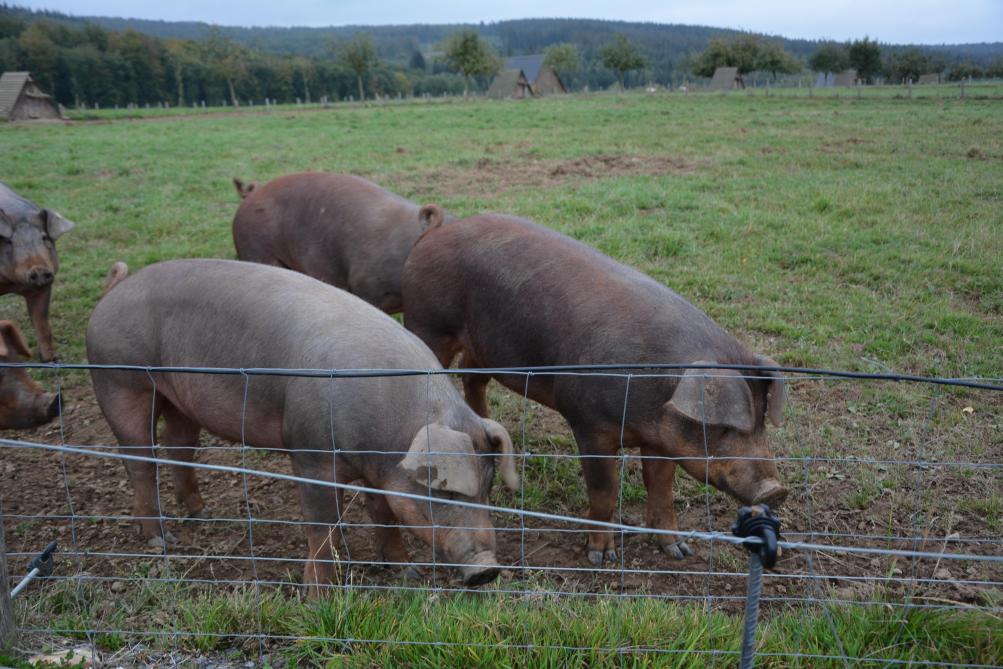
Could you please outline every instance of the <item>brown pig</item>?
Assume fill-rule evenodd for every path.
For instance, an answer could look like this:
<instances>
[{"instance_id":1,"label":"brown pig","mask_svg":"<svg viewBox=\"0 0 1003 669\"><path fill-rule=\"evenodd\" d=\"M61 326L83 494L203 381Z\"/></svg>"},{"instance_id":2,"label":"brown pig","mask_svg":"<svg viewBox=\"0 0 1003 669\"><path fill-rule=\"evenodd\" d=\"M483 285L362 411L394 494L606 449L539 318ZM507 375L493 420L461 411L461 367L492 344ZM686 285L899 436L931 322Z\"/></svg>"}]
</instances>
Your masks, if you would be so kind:
<instances>
[{"instance_id":1,"label":"brown pig","mask_svg":"<svg viewBox=\"0 0 1003 669\"><path fill-rule=\"evenodd\" d=\"M0 294L15 293L24 296L31 321L37 334L40 356L43 361L52 361L56 357L49 320L52 283L58 268L58 260L54 241L74 227L73 223L50 209L42 209L0 182Z\"/></svg>"},{"instance_id":2,"label":"brown pig","mask_svg":"<svg viewBox=\"0 0 1003 669\"><path fill-rule=\"evenodd\" d=\"M410 248L425 228L442 224L445 215L438 205L421 206L360 177L344 174L305 172L280 177L262 186L234 179L234 185L242 200L233 222L233 235L238 259L289 268L348 291L388 313L401 311L400 274Z\"/></svg>"},{"instance_id":3,"label":"brown pig","mask_svg":"<svg viewBox=\"0 0 1003 669\"><path fill-rule=\"evenodd\" d=\"M463 350L462 367L510 367L595 364L672 363L692 365L683 372L632 378L568 375L494 375L504 385L560 412L570 424L582 455L581 463L589 497L588 519L610 522L618 502L617 452L621 448L640 448L647 497L646 523L651 528L678 530L671 489L677 463L698 481L710 483L747 504L777 504L786 496L765 438L765 418L780 425L785 398L783 380L766 372L699 369L706 362L772 366L772 361L747 350L689 302L665 286L579 242L520 218L481 214L427 231L413 248L402 275L405 324L431 347L443 365L448 365L456 353ZM616 559L613 533L590 531L586 549L593 564ZM486 375L469 375L464 382L468 402L482 416L487 416ZM691 552L686 543L658 534L660 547L678 559Z\"/></svg>"},{"instance_id":4,"label":"brown pig","mask_svg":"<svg viewBox=\"0 0 1003 669\"><path fill-rule=\"evenodd\" d=\"M45 392L26 372L23 368L0 367L0 429L27 429L46 424L58 415L60 402L58 395ZM0 322L0 362L16 362L23 358L31 358L31 352L21 332L15 323L5 320Z\"/></svg>"},{"instance_id":5,"label":"brown pig","mask_svg":"<svg viewBox=\"0 0 1003 669\"><path fill-rule=\"evenodd\" d=\"M435 502L446 498L486 503L492 482L495 457L500 454L503 479L511 488L517 485L512 442L502 425L475 415L446 375L352 378L155 373L94 369L91 373L97 400L123 452L150 455L158 437L150 429L163 417L159 443L170 448L167 458L191 462L202 430L255 447L288 451L296 476L329 482L362 481L367 487L433 497L427 502L380 494L368 494L367 509L375 525L379 559L397 563L410 562L397 524L402 524L433 547L436 558L458 566L467 585L487 583L498 574L494 533L488 512ZM91 315L86 338L89 362L97 364L302 369L439 369L429 348L390 317L348 293L290 270L229 260L176 260L152 265L125 279L124 267L111 269L109 290ZM305 581L316 584L332 581L341 538L338 528L344 503L342 489L298 483L309 547ZM154 465L127 460L126 467L134 492L134 514L153 546L174 540L162 531ZM205 506L192 468L175 466L175 496L190 514L202 515Z\"/></svg>"}]
</instances>

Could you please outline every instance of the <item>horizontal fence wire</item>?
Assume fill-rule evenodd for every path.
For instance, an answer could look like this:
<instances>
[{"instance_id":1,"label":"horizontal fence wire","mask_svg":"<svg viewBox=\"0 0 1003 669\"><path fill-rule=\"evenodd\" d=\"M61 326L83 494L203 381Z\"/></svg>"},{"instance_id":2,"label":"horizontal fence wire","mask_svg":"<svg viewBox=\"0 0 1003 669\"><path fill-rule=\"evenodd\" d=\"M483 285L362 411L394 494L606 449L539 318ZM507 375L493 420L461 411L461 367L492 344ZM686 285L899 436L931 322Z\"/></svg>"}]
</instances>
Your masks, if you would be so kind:
<instances>
[{"instance_id":1,"label":"horizontal fence wire","mask_svg":"<svg viewBox=\"0 0 1003 669\"><path fill-rule=\"evenodd\" d=\"M733 544L759 546L763 541L757 537L740 538L725 532L682 531L638 526L501 506L371 487L233 466L190 462L66 446L0 439L0 448L39 450L109 459L253 476L359 493L407 499L411 501L512 515L559 523L576 524L623 533L661 535L682 539L695 539ZM937 559L1003 562L1003 555L985 555L873 548L779 541L778 545L784 548L810 550L827 550L837 552ZM470 457L456 452L437 452L442 455ZM430 525L431 528L446 529L453 526ZM735 455L731 460L744 460Z\"/></svg>"},{"instance_id":2,"label":"horizontal fence wire","mask_svg":"<svg viewBox=\"0 0 1003 669\"><path fill-rule=\"evenodd\" d=\"M698 456L628 452L624 447L613 455L546 451L527 439L528 396L524 391L518 421L505 421L518 450L513 454L521 486L506 505L432 492L416 493L340 481L332 469L331 480L272 470L269 458L294 452L325 457L336 468L334 453L396 462L409 451L397 449L260 448L242 436L239 444L156 445L156 423L150 424L151 444L109 444L106 430L89 437L94 443L72 443L73 413L60 412L57 444L25 439L0 439L0 463L33 454L59 458L65 508L34 508L21 501L9 512L11 496L20 496L16 470L8 463L1 488L10 562L20 565L35 557L34 546L58 529L65 543L58 557L63 569L43 580L20 613L21 633L85 637L96 658L108 634L160 641L162 648L186 648L190 638L252 643L261 665L271 645L309 640L334 644L347 652L364 647L481 648L478 642L339 636L282 634L264 619L269 594L307 592L297 573L327 566L337 574L335 580L310 583L310 591L341 595L433 595L591 602L649 602L740 610L747 597L741 588L748 573L740 553L715 551L714 545L762 551L762 538L734 536L727 527L731 517L710 492L709 480L702 480L705 529L650 527L626 512L624 490L641 467L719 462L752 467L772 462L793 478L790 493L804 496L807 505L790 511L797 517L807 513L808 527L782 528L780 564L763 574L762 602L768 616L788 610L816 610L826 617L835 642L830 653L755 651L757 657L782 659L786 662L981 667L987 663L872 657L849 652L830 607L878 607L903 618L889 621L903 635L908 612L974 612L999 619L1003 602L991 594L1003 588L1003 538L971 524L933 528L943 515L925 510L924 481L938 475L1000 482L1002 444L992 438L983 448L939 452L930 431L939 410L935 397L924 420L899 437L907 446L900 455L823 453L805 443L804 417L793 411L795 451L762 456L713 452L704 426L705 452ZM116 370L145 375L157 395L159 380L172 373L244 376L243 423L251 377L339 379L481 375L525 377L546 376L617 380L624 384L622 433L631 385L648 378L681 377L693 364L627 364L471 369L295 369L35 363L0 363L0 368L46 369L58 377L70 370ZM135 541L106 540L144 516L96 509L93 497L74 482L75 462L109 462L154 466L157 478L156 523L187 528L188 541L134 549ZM899 471L912 481L902 492L900 519L885 534L867 530L873 525L817 526L828 513L813 506L814 487L856 473ZM612 461L620 470L619 501L611 521L548 510L545 498L527 502L527 476L544 485L557 467L572 460L581 463ZM778 366L700 364L703 375L763 380L763 371L792 384L834 381L920 384L935 389L989 393L991 407L1003 386L1000 378L936 377ZM469 565L446 557L437 545L452 533L483 531L481 525L434 520L444 511L490 514L495 536L518 538L517 552L484 565L502 571L502 580L475 588L458 583L456 574ZM236 478L241 513L192 517L170 512L160 497L160 467ZM169 588L165 624L104 627L83 604L91 588L122 594L137 588ZM253 633L186 629L183 589L235 594L252 587ZM339 534L331 534L331 524L302 518L269 517L262 496L271 483L323 489L347 495L337 508ZM628 618L615 617L615 638L605 646L507 642L494 645L512 652L556 651L608 654L618 657L685 653L734 661L739 651L707 647L682 650L630 642ZM349 535L403 531L431 538L431 549L415 542L416 554L405 559L366 551ZM426 508L429 522L386 522L364 515L374 498L402 500ZM565 559L581 550L578 540L597 532L615 535L616 558L597 565ZM47 590L72 589L79 625L36 617ZM276 539L296 527L306 533L327 529L330 555L304 555L291 534L284 546ZM666 555L637 558L658 549L640 538L701 544L698 556L677 564ZM991 515L995 490L975 489L961 496ZM459 453L428 448L429 457L495 458L495 453ZM196 454L215 460L238 455L240 464L171 459ZM834 509L836 518L853 517L851 509ZM128 495L129 490L110 485L116 494ZM540 631L525 628L526 640Z\"/></svg>"}]
</instances>

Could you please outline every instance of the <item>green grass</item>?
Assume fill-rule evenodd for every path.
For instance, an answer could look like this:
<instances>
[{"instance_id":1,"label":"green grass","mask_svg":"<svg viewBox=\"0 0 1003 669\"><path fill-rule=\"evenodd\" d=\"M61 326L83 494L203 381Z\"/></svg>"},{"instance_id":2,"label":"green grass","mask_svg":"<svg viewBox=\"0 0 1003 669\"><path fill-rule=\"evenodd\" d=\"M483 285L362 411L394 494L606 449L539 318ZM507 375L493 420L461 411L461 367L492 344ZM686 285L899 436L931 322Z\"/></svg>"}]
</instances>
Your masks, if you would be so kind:
<instances>
[{"instance_id":1,"label":"green grass","mask_svg":"<svg viewBox=\"0 0 1003 669\"><path fill-rule=\"evenodd\" d=\"M867 358L895 369L924 373L990 375L1001 372L997 343L1003 338L1003 212L1003 102L995 99L819 99L708 94L571 98L519 103L454 102L340 106L330 110L218 113L68 125L14 125L0 128L0 145L12 156L3 177L18 191L77 220L79 227L59 242L62 264L53 305L54 330L65 361L83 360L83 330L108 265L121 258L135 268L163 259L190 256L233 257L229 226L237 202L229 178L266 179L300 169L359 172L415 199L440 202L462 215L490 209L523 215L590 243L672 286L741 337L785 363L873 369ZM604 175L465 189L463 176L487 155L513 177L530 161L553 164L595 154L638 156L672 155L695 165L686 173ZM22 304L12 296L3 300L2 315L27 323Z\"/></svg>"},{"instance_id":2,"label":"green grass","mask_svg":"<svg viewBox=\"0 0 1003 669\"><path fill-rule=\"evenodd\" d=\"M736 94L605 95L504 103L444 101L302 110L287 108L241 112L116 111L86 112L96 122L0 126L0 146L9 157L2 178L21 193L74 219L79 227L58 242L61 260L53 306L53 330L64 361L83 361L85 326L109 264L121 258L133 268L178 256L233 257L229 225L238 202L229 178L265 180L305 168L359 173L418 201L437 201L461 215L490 210L520 214L591 244L673 287L750 345L785 364L945 375L1001 376L1003 321L1003 86L983 88L961 101L946 87L914 88L915 100L904 100L902 89L868 89L861 100L845 91L754 91ZM674 653L618 656L600 648L636 644L669 650L738 648L740 619L725 613L648 600L515 598L350 594L313 603L266 591L262 628L277 635L457 641L461 646L345 644L305 639L281 644L281 651L304 663L437 666L518 665L639 666L732 666L735 659ZM995 661L1002 657L1000 621L990 615L854 606L771 611L760 634L765 652L835 653L830 615L849 654L933 661ZM70 630L107 622L107 629L174 629L202 635L178 637L193 652L240 643L227 636L255 630L257 615L246 590L224 595L187 588L148 588L107 612L94 591L52 589L20 618ZM780 453L820 454L837 447L871 458L875 442L906 456L919 446L926 389L866 389L845 401L846 415L816 417L815 404L804 403L805 440L792 430L777 431ZM586 500L575 460L533 458L528 473L526 507L579 514ZM593 155L679 158L686 170L553 176L552 168ZM949 457L995 457L999 440L975 438L975 423L947 404L933 419ZM894 471L864 478L858 490L826 503L867 512L892 485L908 496L913 476ZM567 434L529 433L533 451L574 452ZM0 318L14 318L34 341L21 299L9 295L0 302ZM974 522L1000 513L999 495L961 505ZM515 437L521 399L503 393L500 414ZM637 471L625 475L624 502L639 504L644 495ZM681 477L682 498L703 500L703 486ZM106 633L97 639L108 649L124 645L129 635ZM998 485L998 473L980 472L975 487ZM992 422L992 407L977 401L978 422ZM813 469L805 484L826 485L825 474ZM788 666L789 659L763 657L760 666ZM511 653L502 644L532 644L535 649ZM840 661L811 660L810 666L843 666ZM506 492L494 501L519 506Z\"/></svg>"},{"instance_id":3,"label":"green grass","mask_svg":"<svg viewBox=\"0 0 1003 669\"><path fill-rule=\"evenodd\" d=\"M339 592L316 600L266 589L260 595L250 586L223 593L187 589L183 593L162 584L141 587L135 596L117 597L115 606L104 605L110 595L99 585L65 583L48 591L34 609L55 612L55 618L43 622L56 633L84 640L84 629L121 630L97 633L96 638L107 651L118 651L136 642L206 655L239 648L241 655L254 659L258 652L257 633L274 637L265 651L300 666L355 667L392 666L462 667L480 666L601 667L671 667L736 666L742 633L742 617L689 604L609 595L589 598L559 598L532 592L522 595L377 594L358 591ZM843 666L838 654L902 661L992 663L1003 656L1003 622L988 613L898 609L875 604L802 608L794 606L776 610L758 626L757 667L790 667L792 652L816 657L801 660L809 666Z\"/></svg>"}]
</instances>

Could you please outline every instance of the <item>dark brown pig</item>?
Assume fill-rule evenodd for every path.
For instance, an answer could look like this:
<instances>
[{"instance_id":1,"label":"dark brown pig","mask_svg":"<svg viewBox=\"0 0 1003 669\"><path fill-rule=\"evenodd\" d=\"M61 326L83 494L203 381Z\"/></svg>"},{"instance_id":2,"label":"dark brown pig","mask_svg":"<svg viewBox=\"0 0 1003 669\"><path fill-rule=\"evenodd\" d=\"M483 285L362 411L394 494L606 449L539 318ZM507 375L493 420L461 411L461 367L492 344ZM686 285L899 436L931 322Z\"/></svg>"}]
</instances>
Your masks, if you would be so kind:
<instances>
[{"instance_id":1,"label":"dark brown pig","mask_svg":"<svg viewBox=\"0 0 1003 669\"><path fill-rule=\"evenodd\" d=\"M475 415L446 375L359 378L330 378L152 373L94 369L92 378L97 400L124 452L152 456L151 426L164 419L158 443L171 447L166 457L190 463L202 429L248 446L288 450L296 476L343 484L359 479L367 486L392 491L485 503L493 480L495 454L500 454L503 479L511 487L517 486L512 442L503 426ZM123 280L124 267L109 273L112 286L91 315L86 338L89 362L98 364L329 369L436 369L439 363L425 345L388 316L350 294L293 271L255 264L223 260L179 260L154 264ZM396 524L402 524L432 546L437 559L459 566L466 584L487 583L498 574L493 527L487 512L372 493L366 504L376 528L377 552L381 559L401 564L410 561ZM331 582L341 539L338 527L344 497L341 490L300 482L299 491L310 545L305 577L308 583ZM153 546L174 539L162 531L154 465L126 461L134 493L134 514ZM203 514L204 506L193 469L174 466L176 500L192 514Z\"/></svg>"},{"instance_id":2,"label":"dark brown pig","mask_svg":"<svg viewBox=\"0 0 1003 669\"><path fill-rule=\"evenodd\" d=\"M40 355L42 361L50 361L56 358L49 321L52 283L58 268L58 260L54 244L57 239L74 227L73 223L50 209L42 209L0 182L0 294L16 293L25 297L29 315L37 335Z\"/></svg>"},{"instance_id":3,"label":"dark brown pig","mask_svg":"<svg viewBox=\"0 0 1003 669\"><path fill-rule=\"evenodd\" d=\"M45 392L26 372L23 368L0 367L0 429L26 429L46 424L59 414L59 399L57 395ZM17 362L23 358L31 358L31 352L21 332L15 323L5 320L0 322L0 362Z\"/></svg>"},{"instance_id":4,"label":"dark brown pig","mask_svg":"<svg viewBox=\"0 0 1003 669\"><path fill-rule=\"evenodd\" d=\"M402 278L405 324L425 341L445 366L462 349L464 367L509 367L592 364L673 363L693 365L682 374L627 379L535 374L528 378L528 397L560 412L570 424L583 457L581 462L590 500L589 519L610 522L619 499L616 454L621 447L640 449L647 496L647 526L677 531L672 489L676 463L700 482L706 481L746 503L779 503L785 496L766 440L765 418L780 425L785 398L782 380L766 372L700 371L704 363L775 364L749 351L694 306L665 286L585 245L520 218L482 214L425 232L410 254ZM593 563L616 559L612 533L593 531L588 533L587 554ZM482 416L488 415L485 393L488 376L472 375L464 380L468 402ZM659 534L660 547L678 559L691 552L686 544ZM496 375L499 381L521 395L527 388L524 375Z\"/></svg>"},{"instance_id":5,"label":"dark brown pig","mask_svg":"<svg viewBox=\"0 0 1003 669\"><path fill-rule=\"evenodd\" d=\"M280 177L262 186L234 179L234 185L242 199L233 222L233 235L238 259L293 269L350 292L388 313L401 311L400 274L408 252L423 230L444 222L444 213L438 205L420 206L365 179L353 175L307 172Z\"/></svg>"}]
</instances>

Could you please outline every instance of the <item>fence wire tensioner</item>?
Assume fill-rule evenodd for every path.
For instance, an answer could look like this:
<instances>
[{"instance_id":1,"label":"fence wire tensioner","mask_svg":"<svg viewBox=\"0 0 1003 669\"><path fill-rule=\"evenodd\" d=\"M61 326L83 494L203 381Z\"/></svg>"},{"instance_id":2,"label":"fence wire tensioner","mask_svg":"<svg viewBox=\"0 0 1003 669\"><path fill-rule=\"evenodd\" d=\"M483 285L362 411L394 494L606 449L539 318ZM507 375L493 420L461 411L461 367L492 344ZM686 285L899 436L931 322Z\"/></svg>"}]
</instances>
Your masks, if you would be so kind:
<instances>
[{"instance_id":1,"label":"fence wire tensioner","mask_svg":"<svg viewBox=\"0 0 1003 669\"><path fill-rule=\"evenodd\" d=\"M38 577L48 577L53 573L54 567L54 562L53 555L58 549L58 545L56 541L51 541L44 550L31 561L28 574L14 587L10 594L11 598L15 597L33 580Z\"/></svg>"}]
</instances>

